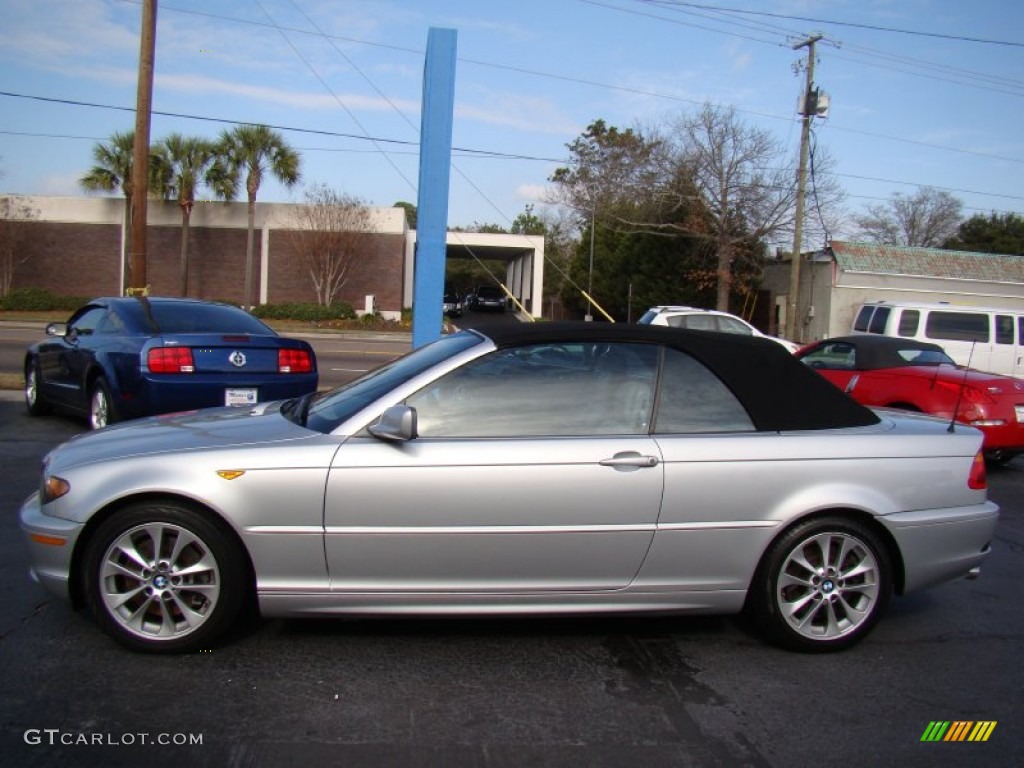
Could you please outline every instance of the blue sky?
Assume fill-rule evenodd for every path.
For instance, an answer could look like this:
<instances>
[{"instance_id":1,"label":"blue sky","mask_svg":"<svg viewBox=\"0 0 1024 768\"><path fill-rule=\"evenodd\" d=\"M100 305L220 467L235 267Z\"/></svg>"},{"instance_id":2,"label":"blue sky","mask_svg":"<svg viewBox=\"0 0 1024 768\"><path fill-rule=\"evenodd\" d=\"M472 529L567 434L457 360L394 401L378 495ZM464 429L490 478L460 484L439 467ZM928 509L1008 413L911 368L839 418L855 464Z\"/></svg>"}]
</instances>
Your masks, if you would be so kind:
<instances>
[{"instance_id":1,"label":"blue sky","mask_svg":"<svg viewBox=\"0 0 1024 768\"><path fill-rule=\"evenodd\" d=\"M820 32L815 83L831 95L831 116L815 122L816 141L833 155L850 213L926 184L950 191L965 203L965 214L1024 211L1024 4L1014 0L706 0L694 3L636 0L161 0L158 15L154 111L188 116L153 115L152 138L175 131L213 137L232 120L275 125L303 156L303 182L322 183L376 205L416 200L418 130L424 52L430 27L456 29L458 52L453 146L500 155L454 153L449 212L451 226L490 222L506 225L529 203L542 199L549 175L567 158L566 146L597 118L620 127L668 123L708 102L735 108L744 120L767 129L795 152L800 137L795 105L804 79L792 67L804 55L791 44ZM0 0L0 192L79 195L77 179L90 165L93 144L132 126L141 6L137 0ZM266 182L260 200L298 201L303 191ZM64 103L71 101L117 107L121 110Z\"/></svg>"}]
</instances>

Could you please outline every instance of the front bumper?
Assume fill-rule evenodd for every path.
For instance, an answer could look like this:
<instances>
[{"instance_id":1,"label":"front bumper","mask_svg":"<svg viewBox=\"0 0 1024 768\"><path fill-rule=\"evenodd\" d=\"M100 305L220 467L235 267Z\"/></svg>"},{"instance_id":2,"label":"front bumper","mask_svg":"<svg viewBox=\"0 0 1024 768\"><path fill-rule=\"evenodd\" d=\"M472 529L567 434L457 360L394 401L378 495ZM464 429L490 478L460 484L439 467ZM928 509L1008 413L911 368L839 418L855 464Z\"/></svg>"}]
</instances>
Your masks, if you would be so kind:
<instances>
[{"instance_id":1,"label":"front bumper","mask_svg":"<svg viewBox=\"0 0 1024 768\"><path fill-rule=\"evenodd\" d=\"M53 594L64 599L70 599L69 581L71 564L75 543L83 528L82 524L42 514L39 492L36 492L26 499L21 507L19 516L22 530L25 535L30 557L30 573L32 578Z\"/></svg>"},{"instance_id":2,"label":"front bumper","mask_svg":"<svg viewBox=\"0 0 1024 768\"><path fill-rule=\"evenodd\" d=\"M898 545L904 565L904 593L969 576L988 557L998 518L998 505L986 500L983 504L962 507L898 513L879 518Z\"/></svg>"}]
</instances>

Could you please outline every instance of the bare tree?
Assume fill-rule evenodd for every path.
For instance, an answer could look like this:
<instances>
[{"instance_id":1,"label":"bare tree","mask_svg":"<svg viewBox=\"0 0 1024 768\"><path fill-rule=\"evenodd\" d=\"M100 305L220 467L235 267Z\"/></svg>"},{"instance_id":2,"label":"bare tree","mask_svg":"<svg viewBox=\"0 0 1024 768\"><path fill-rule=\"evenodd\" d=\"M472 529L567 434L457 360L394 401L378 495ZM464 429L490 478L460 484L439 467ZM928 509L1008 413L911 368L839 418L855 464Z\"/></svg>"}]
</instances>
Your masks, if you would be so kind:
<instances>
[{"instance_id":1,"label":"bare tree","mask_svg":"<svg viewBox=\"0 0 1024 768\"><path fill-rule=\"evenodd\" d=\"M304 195L306 201L295 210L292 221L294 228L290 232L290 246L294 255L307 266L319 304L329 307L347 280L353 266L364 252L373 234L372 210L360 199L337 192L322 184L308 187Z\"/></svg>"},{"instance_id":2,"label":"bare tree","mask_svg":"<svg viewBox=\"0 0 1024 768\"><path fill-rule=\"evenodd\" d=\"M695 189L705 206L704 219L711 225L704 236L714 245L717 278L716 305L719 310L728 310L735 262L742 243L768 240L792 225L796 198L795 176L784 161L786 151L782 144L768 132L741 122L733 109L706 104L698 114L683 118L673 131L677 146L677 164L686 172L679 176L688 183L680 189L679 198L681 202Z\"/></svg>"},{"instance_id":3,"label":"bare tree","mask_svg":"<svg viewBox=\"0 0 1024 768\"><path fill-rule=\"evenodd\" d=\"M24 241L26 230L25 223L36 218L38 212L27 204L11 196L0 197L0 297L8 296L12 287L14 275L18 265L25 262L27 257L21 254L21 245Z\"/></svg>"},{"instance_id":4,"label":"bare tree","mask_svg":"<svg viewBox=\"0 0 1024 768\"><path fill-rule=\"evenodd\" d=\"M585 213L592 200L605 209L604 222L618 231L684 238L699 246L701 269L716 284L716 305L727 310L737 273L758 269L766 243L779 242L793 230L796 198L796 163L787 161L788 150L770 133L742 122L733 109L706 104L697 114L685 115L666 128L616 132L597 120L582 138L569 145L574 160L569 168L558 169L550 179L557 183L557 200ZM808 210L815 214L809 222L828 230L843 195L830 171L831 160L823 149L816 153L814 182L808 191Z\"/></svg>"},{"instance_id":5,"label":"bare tree","mask_svg":"<svg viewBox=\"0 0 1024 768\"><path fill-rule=\"evenodd\" d=\"M888 204L868 205L867 213L853 219L859 230L857 236L867 241L883 245L927 247L938 248L955 235L962 220L962 202L948 192L928 187L921 187L910 197L895 192Z\"/></svg>"}]
</instances>

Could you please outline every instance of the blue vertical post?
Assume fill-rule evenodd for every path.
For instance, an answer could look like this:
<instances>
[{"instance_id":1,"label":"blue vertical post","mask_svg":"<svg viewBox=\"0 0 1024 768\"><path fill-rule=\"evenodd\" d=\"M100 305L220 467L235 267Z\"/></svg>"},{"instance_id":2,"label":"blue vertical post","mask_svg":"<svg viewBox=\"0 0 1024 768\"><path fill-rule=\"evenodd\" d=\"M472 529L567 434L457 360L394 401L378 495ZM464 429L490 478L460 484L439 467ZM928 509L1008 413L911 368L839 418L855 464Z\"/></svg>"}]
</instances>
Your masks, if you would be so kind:
<instances>
[{"instance_id":1,"label":"blue vertical post","mask_svg":"<svg viewBox=\"0 0 1024 768\"><path fill-rule=\"evenodd\" d=\"M447 222L454 100L454 83L456 59L456 30L430 28L424 70L420 140L420 156L417 210L417 237L414 264L413 317L412 346L416 349L441 337L445 266Z\"/></svg>"}]
</instances>

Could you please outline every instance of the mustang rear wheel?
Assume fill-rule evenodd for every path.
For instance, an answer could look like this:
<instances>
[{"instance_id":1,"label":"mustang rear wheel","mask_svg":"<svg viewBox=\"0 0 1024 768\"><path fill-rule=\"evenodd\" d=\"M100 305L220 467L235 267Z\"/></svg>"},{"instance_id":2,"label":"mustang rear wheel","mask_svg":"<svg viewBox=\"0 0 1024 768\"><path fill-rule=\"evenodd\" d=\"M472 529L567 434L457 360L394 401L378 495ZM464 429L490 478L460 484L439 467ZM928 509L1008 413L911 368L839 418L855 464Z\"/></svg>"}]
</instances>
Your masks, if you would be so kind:
<instances>
[{"instance_id":1,"label":"mustang rear wheel","mask_svg":"<svg viewBox=\"0 0 1024 768\"><path fill-rule=\"evenodd\" d=\"M129 649L153 652L191 652L210 647L227 630L245 601L245 568L236 544L218 525L188 507L174 502L145 502L131 506L105 521L88 543L83 560L87 604L103 630Z\"/></svg>"},{"instance_id":2,"label":"mustang rear wheel","mask_svg":"<svg viewBox=\"0 0 1024 768\"><path fill-rule=\"evenodd\" d=\"M117 421L109 388L105 380L101 377L96 380L91 388L88 420L91 429L99 429Z\"/></svg>"},{"instance_id":3,"label":"mustang rear wheel","mask_svg":"<svg viewBox=\"0 0 1024 768\"><path fill-rule=\"evenodd\" d=\"M748 608L758 625L777 643L794 650L814 652L841 650L851 646L865 637L884 612L892 591L892 570L887 550L874 532L859 522L842 518L823 518L802 523L783 534L766 553L752 584Z\"/></svg>"}]
</instances>

